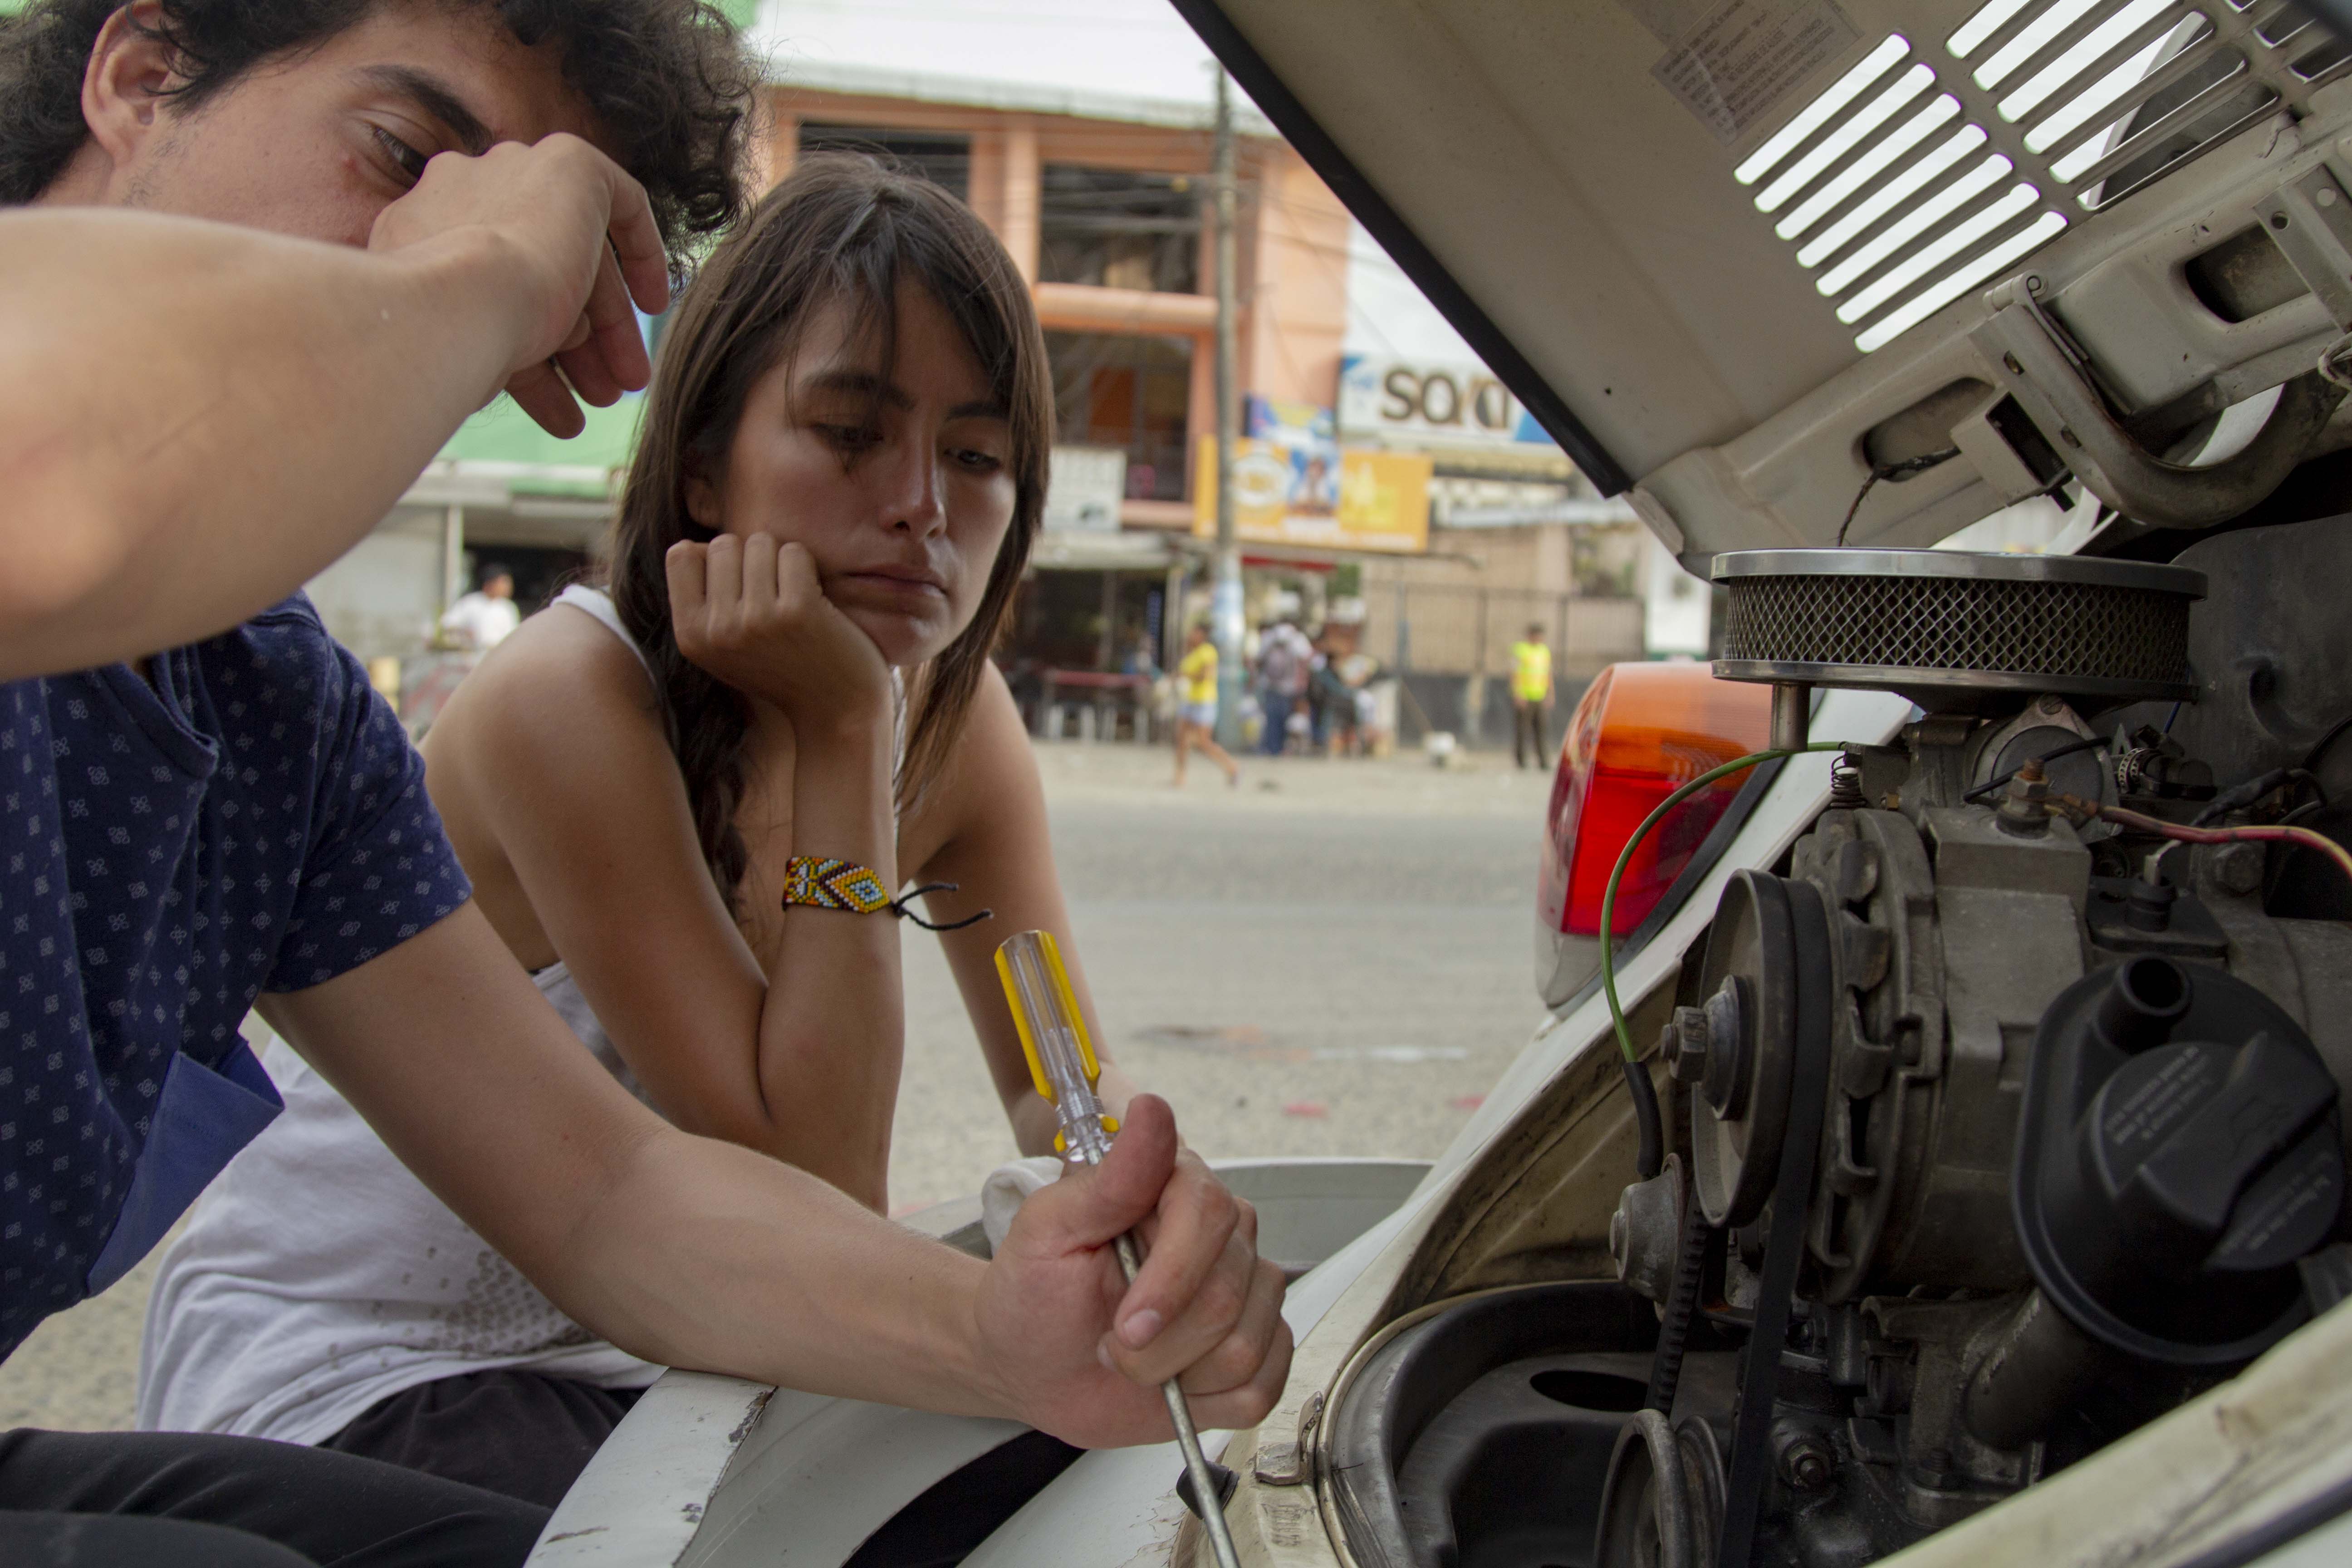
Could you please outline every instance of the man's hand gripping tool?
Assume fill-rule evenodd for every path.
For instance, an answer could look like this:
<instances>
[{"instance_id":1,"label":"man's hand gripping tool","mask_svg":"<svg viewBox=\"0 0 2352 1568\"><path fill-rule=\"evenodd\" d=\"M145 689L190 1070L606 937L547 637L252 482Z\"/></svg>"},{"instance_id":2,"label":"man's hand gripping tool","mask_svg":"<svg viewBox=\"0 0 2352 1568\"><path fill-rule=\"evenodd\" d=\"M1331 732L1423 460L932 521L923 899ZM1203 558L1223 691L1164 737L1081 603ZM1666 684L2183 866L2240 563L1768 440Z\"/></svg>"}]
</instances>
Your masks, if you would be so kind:
<instances>
[{"instance_id":1,"label":"man's hand gripping tool","mask_svg":"<svg viewBox=\"0 0 2352 1568\"><path fill-rule=\"evenodd\" d=\"M995 961L1038 1093L1055 1107L1059 1126L1055 1147L1069 1163L1099 1164L1118 1130L1117 1119L1105 1113L1097 1091L1101 1071L1058 951L1049 932L1034 931L1016 934L999 946ZM1223 1510L1232 1474L1207 1459L1178 1383L1172 1379L1161 1385L1193 1494L1188 1500L1204 1523L1220 1568L1239 1568L1239 1561ZM1127 1279L1131 1283L1139 1268L1139 1244L1131 1233L1117 1237L1116 1251Z\"/></svg>"}]
</instances>

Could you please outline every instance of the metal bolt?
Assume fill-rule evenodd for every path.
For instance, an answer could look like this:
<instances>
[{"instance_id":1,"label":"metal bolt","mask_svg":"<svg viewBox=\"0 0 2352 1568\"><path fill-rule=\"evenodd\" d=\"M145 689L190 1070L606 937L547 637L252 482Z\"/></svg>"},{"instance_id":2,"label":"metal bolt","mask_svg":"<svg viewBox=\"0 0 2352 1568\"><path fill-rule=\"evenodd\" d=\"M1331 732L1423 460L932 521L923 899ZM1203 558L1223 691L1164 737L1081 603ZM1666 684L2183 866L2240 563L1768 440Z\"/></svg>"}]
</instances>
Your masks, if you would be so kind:
<instances>
[{"instance_id":1,"label":"metal bolt","mask_svg":"<svg viewBox=\"0 0 2352 1568\"><path fill-rule=\"evenodd\" d=\"M2046 714L2057 714L2063 707L2063 699L2053 693L2046 693L2037 699L2036 705L2039 710Z\"/></svg>"},{"instance_id":2,"label":"metal bolt","mask_svg":"<svg viewBox=\"0 0 2352 1568\"><path fill-rule=\"evenodd\" d=\"M1836 1460L1834 1450L1821 1436L1809 1435L1789 1444L1781 1452L1782 1477L1791 1485L1802 1490L1814 1491L1827 1487L1834 1478Z\"/></svg>"},{"instance_id":3,"label":"metal bolt","mask_svg":"<svg viewBox=\"0 0 2352 1568\"><path fill-rule=\"evenodd\" d=\"M2216 880L2231 893L2241 896L2253 895L2261 888L2265 866L2265 856L2261 845L2250 842L2241 842L2217 847L2210 864Z\"/></svg>"},{"instance_id":4,"label":"metal bolt","mask_svg":"<svg viewBox=\"0 0 2352 1568\"><path fill-rule=\"evenodd\" d=\"M2004 367L2015 374L2022 374L2021 363L2014 353L2005 353L2002 361Z\"/></svg>"},{"instance_id":5,"label":"metal bolt","mask_svg":"<svg viewBox=\"0 0 2352 1568\"><path fill-rule=\"evenodd\" d=\"M2029 758L2019 769L2007 786L1996 815L1996 826L2012 837L2030 837L2046 836L2049 826L2048 803L2051 792L2039 758Z\"/></svg>"},{"instance_id":6,"label":"metal bolt","mask_svg":"<svg viewBox=\"0 0 2352 1568\"><path fill-rule=\"evenodd\" d=\"M1677 1006L1664 1043L1672 1049L1668 1066L1676 1082L1696 1083L1705 1077L1709 1047L1709 1026L1706 1012L1698 1006Z\"/></svg>"},{"instance_id":7,"label":"metal bolt","mask_svg":"<svg viewBox=\"0 0 2352 1568\"><path fill-rule=\"evenodd\" d=\"M2314 194L2315 204L2322 207L2331 206L2336 202L2336 194L2334 188L2329 186L2324 186Z\"/></svg>"}]
</instances>

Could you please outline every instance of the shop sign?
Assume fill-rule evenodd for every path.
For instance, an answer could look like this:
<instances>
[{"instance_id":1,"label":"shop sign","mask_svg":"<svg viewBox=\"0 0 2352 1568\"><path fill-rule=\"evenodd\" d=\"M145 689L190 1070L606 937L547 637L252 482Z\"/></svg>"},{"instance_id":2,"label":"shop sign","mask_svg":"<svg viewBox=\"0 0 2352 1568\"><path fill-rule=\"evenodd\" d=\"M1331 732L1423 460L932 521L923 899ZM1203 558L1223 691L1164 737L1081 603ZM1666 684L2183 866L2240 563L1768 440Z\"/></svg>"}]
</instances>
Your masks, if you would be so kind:
<instances>
[{"instance_id":1,"label":"shop sign","mask_svg":"<svg viewBox=\"0 0 2352 1568\"><path fill-rule=\"evenodd\" d=\"M1124 495L1128 453L1124 448L1095 446L1056 445L1051 450L1048 489L1043 514L1043 527L1051 531L1116 531L1119 527L1120 506Z\"/></svg>"},{"instance_id":2,"label":"shop sign","mask_svg":"<svg viewBox=\"0 0 2352 1568\"><path fill-rule=\"evenodd\" d=\"M1479 366L1381 359L1358 355L1342 360L1337 424L1347 437L1445 445L1550 444L1550 438L1501 382Z\"/></svg>"},{"instance_id":3,"label":"shop sign","mask_svg":"<svg viewBox=\"0 0 2352 1568\"><path fill-rule=\"evenodd\" d=\"M1271 449L1287 469L1282 503L1286 511L1304 516L1334 516L1340 500L1341 455L1333 411L1317 405L1270 399L1250 394L1244 401L1243 436Z\"/></svg>"},{"instance_id":4,"label":"shop sign","mask_svg":"<svg viewBox=\"0 0 2352 1568\"><path fill-rule=\"evenodd\" d=\"M1403 553L1419 552L1427 549L1432 460L1427 455L1340 449L1333 475L1300 448L1259 437L1237 442L1234 469L1235 533L1244 542ZM1216 531L1216 441L1209 437L1199 442L1194 488L1196 537L1213 538Z\"/></svg>"}]
</instances>

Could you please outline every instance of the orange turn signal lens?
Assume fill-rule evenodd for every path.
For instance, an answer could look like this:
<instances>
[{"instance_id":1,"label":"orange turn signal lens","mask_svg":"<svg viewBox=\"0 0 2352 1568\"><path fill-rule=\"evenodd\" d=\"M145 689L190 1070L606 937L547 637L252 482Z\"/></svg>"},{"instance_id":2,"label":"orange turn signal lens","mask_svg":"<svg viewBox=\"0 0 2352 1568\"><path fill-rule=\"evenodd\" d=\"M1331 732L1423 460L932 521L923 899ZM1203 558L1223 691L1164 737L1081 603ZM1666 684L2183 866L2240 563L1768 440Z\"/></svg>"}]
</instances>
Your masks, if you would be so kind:
<instances>
[{"instance_id":1,"label":"orange turn signal lens","mask_svg":"<svg viewBox=\"0 0 2352 1568\"><path fill-rule=\"evenodd\" d=\"M1586 690L1570 724L1551 793L1539 876L1539 916L1551 931L1597 937L1605 885L1625 844L1645 816L1674 790L1710 769L1765 747L1769 741L1769 687L1716 679L1701 663L1622 663L1605 668ZM1722 780L1683 803L1639 847L1620 884L1613 913L1613 936L1630 933L1655 907L1727 809L1747 775L1743 773Z\"/></svg>"}]
</instances>

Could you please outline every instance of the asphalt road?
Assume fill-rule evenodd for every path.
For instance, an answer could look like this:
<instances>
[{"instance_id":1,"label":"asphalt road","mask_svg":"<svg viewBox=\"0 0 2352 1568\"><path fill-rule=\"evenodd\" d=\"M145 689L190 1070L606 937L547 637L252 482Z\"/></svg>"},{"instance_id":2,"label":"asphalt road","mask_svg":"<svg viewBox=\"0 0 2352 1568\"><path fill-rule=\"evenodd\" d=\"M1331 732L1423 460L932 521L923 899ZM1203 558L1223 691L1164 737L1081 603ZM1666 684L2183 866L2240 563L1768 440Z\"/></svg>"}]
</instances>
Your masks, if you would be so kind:
<instances>
[{"instance_id":1,"label":"asphalt road","mask_svg":"<svg viewBox=\"0 0 2352 1568\"><path fill-rule=\"evenodd\" d=\"M1549 780L1486 757L1442 773L1422 763L1249 762L1239 791L1199 765L1183 793L1169 788L1166 752L1069 744L1041 748L1060 869L1110 1051L1142 1085L1171 1100L1187 1139L1209 1155L1323 1154L1432 1156L1440 1151L1527 1039L1541 1015L1531 980L1535 843ZM908 1041L892 1163L892 1205L901 1211L974 1192L989 1170L1014 1152L951 979L930 938L909 929L907 959ZM152 1275L142 1266L104 1296L49 1321L0 1368L0 1425L97 1429L128 1426L133 1409L138 1338Z\"/></svg>"},{"instance_id":2,"label":"asphalt road","mask_svg":"<svg viewBox=\"0 0 2352 1568\"><path fill-rule=\"evenodd\" d=\"M1548 781L1502 766L1440 773L1421 763L1349 763L1297 761L1249 765L1238 792L1197 765L1183 794L1169 789L1165 758L1125 746L1042 748L1060 871L1109 1051L1140 1084L1171 1099L1188 1140L1209 1155L1432 1155L1441 1150L1540 1018L1532 976L1535 847ZM892 1169L893 1204L902 1207L967 1194L1012 1147L955 991L934 945L908 946L909 1044Z\"/></svg>"}]
</instances>

